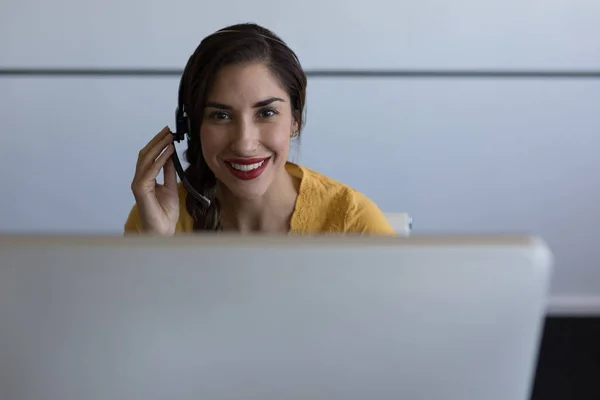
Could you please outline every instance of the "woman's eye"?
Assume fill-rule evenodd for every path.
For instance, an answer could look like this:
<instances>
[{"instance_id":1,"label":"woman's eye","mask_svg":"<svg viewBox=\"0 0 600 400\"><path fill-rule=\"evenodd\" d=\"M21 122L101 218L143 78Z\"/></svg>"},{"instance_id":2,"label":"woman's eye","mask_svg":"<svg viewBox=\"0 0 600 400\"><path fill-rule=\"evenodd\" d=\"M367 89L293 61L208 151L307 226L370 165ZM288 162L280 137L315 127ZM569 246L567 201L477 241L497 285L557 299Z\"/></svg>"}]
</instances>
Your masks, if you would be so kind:
<instances>
[{"instance_id":1,"label":"woman's eye","mask_svg":"<svg viewBox=\"0 0 600 400\"><path fill-rule=\"evenodd\" d=\"M215 112L211 114L211 118L217 120L224 120L228 118L229 117L226 113L222 112Z\"/></svg>"},{"instance_id":2,"label":"woman's eye","mask_svg":"<svg viewBox=\"0 0 600 400\"><path fill-rule=\"evenodd\" d=\"M268 118L276 115L277 113L277 111L273 109L264 109L259 112L261 118Z\"/></svg>"}]
</instances>

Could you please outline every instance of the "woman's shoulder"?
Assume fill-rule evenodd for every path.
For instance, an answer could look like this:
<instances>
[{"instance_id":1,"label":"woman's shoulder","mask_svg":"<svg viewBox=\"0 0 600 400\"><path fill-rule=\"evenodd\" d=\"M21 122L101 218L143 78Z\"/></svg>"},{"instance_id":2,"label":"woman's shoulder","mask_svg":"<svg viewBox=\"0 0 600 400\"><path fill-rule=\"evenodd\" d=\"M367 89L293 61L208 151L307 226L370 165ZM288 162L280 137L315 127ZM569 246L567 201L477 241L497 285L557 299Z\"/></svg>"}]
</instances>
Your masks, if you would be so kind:
<instances>
[{"instance_id":1,"label":"woman's shoulder","mask_svg":"<svg viewBox=\"0 0 600 400\"><path fill-rule=\"evenodd\" d=\"M298 230L338 231L345 232L394 234L394 231L383 213L375 202L363 193L346 184L309 168L295 164L289 162L288 171L301 179L297 203L297 213L302 226L298 226Z\"/></svg>"}]
</instances>

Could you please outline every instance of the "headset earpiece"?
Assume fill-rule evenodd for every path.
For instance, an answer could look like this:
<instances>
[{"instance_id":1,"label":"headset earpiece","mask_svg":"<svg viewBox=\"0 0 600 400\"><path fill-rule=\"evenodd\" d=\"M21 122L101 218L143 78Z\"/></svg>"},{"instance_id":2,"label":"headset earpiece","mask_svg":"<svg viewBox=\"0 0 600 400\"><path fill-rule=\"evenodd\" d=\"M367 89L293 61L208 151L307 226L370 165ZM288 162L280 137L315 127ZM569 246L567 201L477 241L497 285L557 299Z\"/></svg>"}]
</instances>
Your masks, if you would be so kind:
<instances>
[{"instance_id":1,"label":"headset earpiece","mask_svg":"<svg viewBox=\"0 0 600 400\"><path fill-rule=\"evenodd\" d=\"M173 135L176 142L180 142L184 140L187 134L189 138L190 123L189 119L182 105L181 107L177 107L176 112L176 130Z\"/></svg>"}]
</instances>

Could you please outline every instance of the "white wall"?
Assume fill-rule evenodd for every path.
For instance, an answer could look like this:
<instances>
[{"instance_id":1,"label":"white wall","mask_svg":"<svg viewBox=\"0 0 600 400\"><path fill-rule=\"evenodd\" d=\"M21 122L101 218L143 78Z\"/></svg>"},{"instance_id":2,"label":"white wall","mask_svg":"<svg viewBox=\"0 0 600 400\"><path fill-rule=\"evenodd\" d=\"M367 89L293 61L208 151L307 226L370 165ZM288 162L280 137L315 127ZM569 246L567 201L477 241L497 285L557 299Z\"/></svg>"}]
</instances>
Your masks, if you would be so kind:
<instances>
[{"instance_id":1,"label":"white wall","mask_svg":"<svg viewBox=\"0 0 600 400\"><path fill-rule=\"evenodd\" d=\"M598 50L598 22L600 6L596 0L462 0L458 1L436 0L405 1L375 0L350 3L346 0L308 0L289 2L278 0L231 1L212 2L193 0L105 0L101 2L69 0L2 0L0 34L2 42L2 66L174 67L180 69L203 36L231 23L249 20L264 24L278 33L297 51L306 68L584 68L597 68L600 57Z\"/></svg>"},{"instance_id":2,"label":"white wall","mask_svg":"<svg viewBox=\"0 0 600 400\"><path fill-rule=\"evenodd\" d=\"M408 211L414 219L414 234L433 232L533 232L545 237L554 251L557 264L552 290L556 299L567 299L569 304L600 300L600 173L600 79L450 79L338 78L309 78L307 124L298 161L359 188L375 200L386 212ZM306 69L389 69L600 70L600 3L594 0L418 1L400 3L380 0L358 3L306 0L297 4L266 0L211 3L187 0L173 2L128 0L99 2L23 0L4 0L0 6L0 68L181 68L202 37L227 24L255 20L278 32L297 52ZM129 188L138 150L165 124L172 125L178 77L26 77L0 76L0 118L4 130L0 136L0 232L119 233L133 201Z\"/></svg>"}]
</instances>

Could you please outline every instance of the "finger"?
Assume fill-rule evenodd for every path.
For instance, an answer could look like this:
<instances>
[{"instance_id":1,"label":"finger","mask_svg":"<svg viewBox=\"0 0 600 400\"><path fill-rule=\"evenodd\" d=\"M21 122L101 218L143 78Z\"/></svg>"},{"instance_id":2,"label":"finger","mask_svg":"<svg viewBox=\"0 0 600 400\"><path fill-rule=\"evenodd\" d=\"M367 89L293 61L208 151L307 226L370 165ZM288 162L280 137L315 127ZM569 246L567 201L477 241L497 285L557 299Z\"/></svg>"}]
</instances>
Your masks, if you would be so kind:
<instances>
[{"instance_id":1,"label":"finger","mask_svg":"<svg viewBox=\"0 0 600 400\"><path fill-rule=\"evenodd\" d=\"M172 135L168 134L168 135L164 137L143 155L141 157L138 161L138 168L143 172L153 164L156 160L159 155L172 143L173 139Z\"/></svg>"},{"instance_id":2,"label":"finger","mask_svg":"<svg viewBox=\"0 0 600 400\"><path fill-rule=\"evenodd\" d=\"M170 133L170 129L166 126L159 132L153 137L139 153L140 157L141 158L148 153L149 150L151 149L166 136Z\"/></svg>"},{"instance_id":3,"label":"finger","mask_svg":"<svg viewBox=\"0 0 600 400\"><path fill-rule=\"evenodd\" d=\"M174 163L172 158L173 152L171 152L171 156L166 162L164 166L164 186L171 190L177 190L177 177L175 168Z\"/></svg>"},{"instance_id":4,"label":"finger","mask_svg":"<svg viewBox=\"0 0 600 400\"><path fill-rule=\"evenodd\" d=\"M143 175L143 181L155 181L160 171L165 165L170 158L174 150L174 145L169 145L166 149L147 170Z\"/></svg>"}]
</instances>

